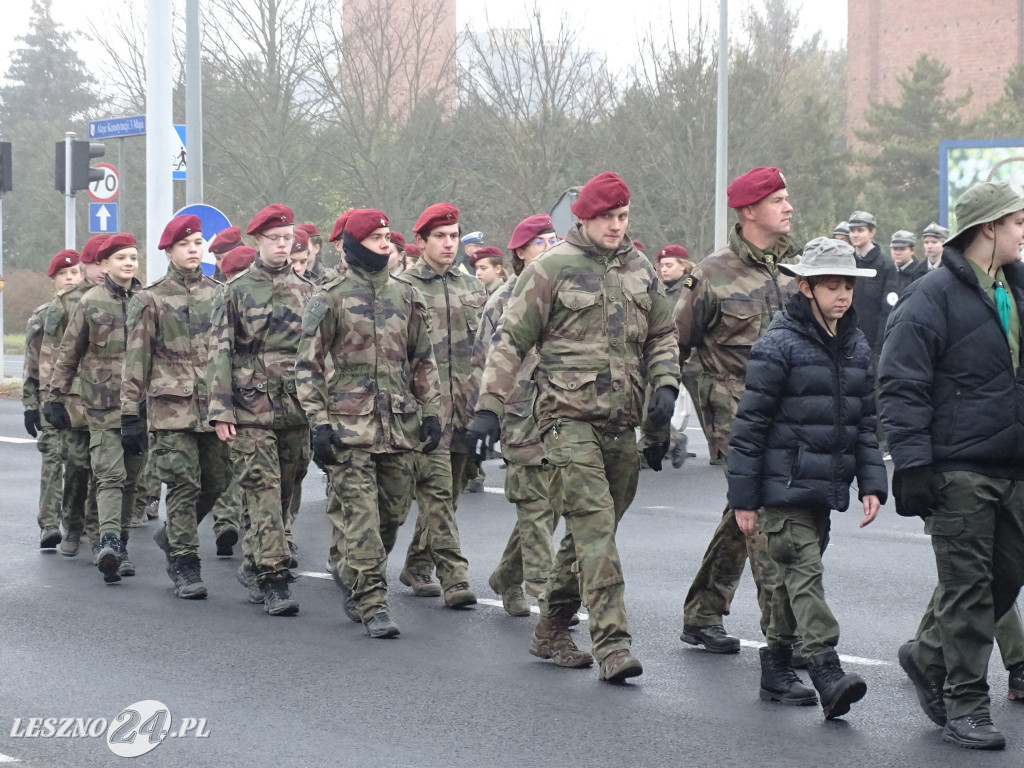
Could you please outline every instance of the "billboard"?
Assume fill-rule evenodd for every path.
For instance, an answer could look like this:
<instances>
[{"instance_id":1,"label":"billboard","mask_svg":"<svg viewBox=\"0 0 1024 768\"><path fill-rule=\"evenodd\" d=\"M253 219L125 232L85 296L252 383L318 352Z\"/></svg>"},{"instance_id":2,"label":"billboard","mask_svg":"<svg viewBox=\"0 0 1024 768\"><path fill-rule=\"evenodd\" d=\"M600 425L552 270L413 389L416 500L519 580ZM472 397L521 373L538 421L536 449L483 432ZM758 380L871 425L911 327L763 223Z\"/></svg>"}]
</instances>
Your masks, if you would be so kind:
<instances>
[{"instance_id":1,"label":"billboard","mask_svg":"<svg viewBox=\"0 0 1024 768\"><path fill-rule=\"evenodd\" d=\"M1024 192L1024 139L998 139L994 140L953 140L940 142L940 224L949 227L951 233L956 233L957 228L954 210L956 202L964 191L975 184L987 181L1008 181L1019 192Z\"/></svg>"}]
</instances>

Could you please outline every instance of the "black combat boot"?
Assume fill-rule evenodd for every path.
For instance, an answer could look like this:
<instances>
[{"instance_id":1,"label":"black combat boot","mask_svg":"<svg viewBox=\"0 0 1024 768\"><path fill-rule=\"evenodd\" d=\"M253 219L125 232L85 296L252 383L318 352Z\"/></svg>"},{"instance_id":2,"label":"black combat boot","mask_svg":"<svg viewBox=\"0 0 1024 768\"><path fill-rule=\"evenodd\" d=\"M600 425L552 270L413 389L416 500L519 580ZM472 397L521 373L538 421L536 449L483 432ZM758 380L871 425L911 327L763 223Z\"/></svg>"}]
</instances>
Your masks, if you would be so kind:
<instances>
[{"instance_id":1,"label":"black combat boot","mask_svg":"<svg viewBox=\"0 0 1024 768\"><path fill-rule=\"evenodd\" d=\"M818 700L813 689L803 684L791 665L792 659L792 648L774 648L764 647L759 650L761 665L760 696L761 701L773 701L786 705L800 706L816 704Z\"/></svg>"},{"instance_id":2,"label":"black combat boot","mask_svg":"<svg viewBox=\"0 0 1024 768\"><path fill-rule=\"evenodd\" d=\"M260 581L264 599L264 607L266 612L272 615L287 616L293 615L299 611L299 602L291 597L287 573L274 573L261 576Z\"/></svg>"},{"instance_id":3,"label":"black combat boot","mask_svg":"<svg viewBox=\"0 0 1024 768\"><path fill-rule=\"evenodd\" d=\"M370 637L379 639L395 637L399 635L400 631L398 626L392 619L388 611L383 609L376 613L365 623L364 628L367 633Z\"/></svg>"},{"instance_id":4,"label":"black combat boot","mask_svg":"<svg viewBox=\"0 0 1024 768\"><path fill-rule=\"evenodd\" d=\"M122 535L120 542L120 549L118 555L119 563L117 571L120 576L125 577L135 576L136 572L136 568L127 551L127 546L128 538Z\"/></svg>"},{"instance_id":5,"label":"black combat boot","mask_svg":"<svg viewBox=\"0 0 1024 768\"><path fill-rule=\"evenodd\" d=\"M731 654L740 653L740 642L738 638L729 635L721 624L701 627L684 623L684 627L680 637L683 642L693 645L703 646L707 651L712 653Z\"/></svg>"},{"instance_id":6,"label":"black combat boot","mask_svg":"<svg viewBox=\"0 0 1024 768\"><path fill-rule=\"evenodd\" d=\"M329 570L334 581L343 594L343 611L350 620L356 623L362 623L362 619L358 609L358 605L347 585L343 581L338 571L338 567L331 563Z\"/></svg>"},{"instance_id":7,"label":"black combat boot","mask_svg":"<svg viewBox=\"0 0 1024 768\"><path fill-rule=\"evenodd\" d=\"M1024 701L1024 663L1012 665L1008 671L1008 699L1015 701Z\"/></svg>"},{"instance_id":8,"label":"black combat boot","mask_svg":"<svg viewBox=\"0 0 1024 768\"><path fill-rule=\"evenodd\" d=\"M966 716L948 719L943 732L943 740L964 748L986 750L1000 750L1005 748L1006 742L1002 733L996 729L987 710L981 710Z\"/></svg>"},{"instance_id":9,"label":"black combat boot","mask_svg":"<svg viewBox=\"0 0 1024 768\"><path fill-rule=\"evenodd\" d=\"M121 543L119 537L112 533L105 533L101 537L98 551L95 562L102 574L106 583L116 583L122 579L118 572L120 547Z\"/></svg>"},{"instance_id":10,"label":"black combat boot","mask_svg":"<svg viewBox=\"0 0 1024 768\"><path fill-rule=\"evenodd\" d=\"M183 599L205 599L209 594L201 579L200 560L196 554L192 553L170 559L176 596Z\"/></svg>"},{"instance_id":11,"label":"black combat boot","mask_svg":"<svg viewBox=\"0 0 1024 768\"><path fill-rule=\"evenodd\" d=\"M833 719L844 716L849 710L851 704L862 699L866 692L866 683L859 675L845 673L840 664L837 652L833 648L816 652L808 661L808 668L812 683L819 694L826 719Z\"/></svg>"}]
</instances>

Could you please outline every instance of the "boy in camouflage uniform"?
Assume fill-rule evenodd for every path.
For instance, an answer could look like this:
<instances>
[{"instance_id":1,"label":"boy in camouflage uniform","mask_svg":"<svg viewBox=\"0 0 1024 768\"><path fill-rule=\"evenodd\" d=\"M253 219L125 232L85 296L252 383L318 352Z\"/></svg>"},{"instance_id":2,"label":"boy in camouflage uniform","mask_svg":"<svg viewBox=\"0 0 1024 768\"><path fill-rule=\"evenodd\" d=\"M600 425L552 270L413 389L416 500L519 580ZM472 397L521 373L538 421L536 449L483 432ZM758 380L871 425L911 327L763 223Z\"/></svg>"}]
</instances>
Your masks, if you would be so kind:
<instances>
[{"instance_id":1,"label":"boy in camouflage uniform","mask_svg":"<svg viewBox=\"0 0 1024 768\"><path fill-rule=\"evenodd\" d=\"M335 569L343 590L359 605L355 616L372 638L398 636L399 628L392 619L387 596L386 562L409 504L415 449L429 454L440 443L439 386L430 338L427 308L418 292L403 280L391 278L386 266L390 256L388 218L376 209L354 211L346 225L343 246L348 268L342 276L328 282L306 307L296 367L299 395L313 428L313 450L318 460L328 467L332 490L344 513L340 524L346 547ZM333 372L327 373L328 357L333 363Z\"/></svg>"},{"instance_id":2,"label":"boy in camouflage uniform","mask_svg":"<svg viewBox=\"0 0 1024 768\"><path fill-rule=\"evenodd\" d=\"M294 615L300 607L289 591L291 556L282 520L296 486L302 482L310 457L308 422L296 395L294 363L301 332L301 312L314 287L292 270L289 259L293 238L293 213L287 206L275 204L262 209L250 222L246 233L255 237L259 254L252 267L231 279L215 299L212 317L214 335L208 368L209 418L221 440L229 443L233 474L238 474L245 507L243 552L245 559L237 574L252 603L262 602L270 615Z\"/></svg>"},{"instance_id":3,"label":"boy in camouflage uniform","mask_svg":"<svg viewBox=\"0 0 1024 768\"><path fill-rule=\"evenodd\" d=\"M44 317L50 305L46 303L37 308L29 317L26 332L26 350L24 360L22 398L25 429L33 439L39 435L36 446L42 455L38 522L40 529L40 549L54 550L62 541L60 527L62 518L63 472L66 453L61 432L42 419L39 374L40 351L42 347ZM75 250L62 250L53 257L47 273L57 292L74 286L82 278L78 265L80 256Z\"/></svg>"},{"instance_id":4,"label":"boy in camouflage uniform","mask_svg":"<svg viewBox=\"0 0 1024 768\"><path fill-rule=\"evenodd\" d=\"M64 403L77 374L81 377L82 400L90 430L90 460L95 479L100 541L96 563L106 583L119 582L122 576L134 576L135 568L126 550L134 501L134 487L142 464L141 456L124 452L121 440L120 391L127 335L125 319L128 304L141 283L135 278L138 256L135 238L128 233L111 235L104 241L96 255L97 263L108 262L104 282L84 294L72 314L62 341L50 384L47 417L58 428L70 428L71 420Z\"/></svg>"},{"instance_id":5,"label":"boy in camouflage uniform","mask_svg":"<svg viewBox=\"0 0 1024 768\"><path fill-rule=\"evenodd\" d=\"M796 288L796 281L778 271L778 263L796 260L798 251L788 236L792 211L784 177L778 168L756 168L734 179L728 189L728 202L740 219L730 233L728 245L703 259L682 282L682 290L675 311L680 360L686 360L694 350L704 373L698 379L699 390L694 406L704 414L702 421L713 463L725 463L732 425L744 387L744 377L752 345L768 328L774 314L782 310ZM739 653L739 639L727 634L723 625L749 554L765 633L769 624L771 596L765 587L764 570L770 566L762 533L744 537L727 505L685 599L682 641L716 653Z\"/></svg>"},{"instance_id":6,"label":"boy in camouflage uniform","mask_svg":"<svg viewBox=\"0 0 1024 768\"><path fill-rule=\"evenodd\" d=\"M149 456L161 482L167 484L167 521L155 537L168 557L168 572L179 598L200 600L208 595L200 574L198 526L228 484L229 469L227 445L219 440L209 424L206 374L212 331L210 320L217 283L203 274L201 264L203 241L199 217L192 215L173 218L164 229L158 247L166 252L169 262L167 275L135 295L128 309L128 344L121 395L123 443L129 452L140 452L145 442L144 426L139 413L145 412L153 441ZM238 540L238 527L222 524L217 532L218 548L222 538L228 547Z\"/></svg>"},{"instance_id":7,"label":"boy in camouflage uniform","mask_svg":"<svg viewBox=\"0 0 1024 768\"><path fill-rule=\"evenodd\" d=\"M424 209L413 229L417 242L423 250L423 257L401 276L423 294L431 315L430 334L441 387L441 421L444 431L438 450L428 454L420 451L415 460L415 484L418 512L414 533L399 580L419 596L438 596L443 589L446 606L456 608L476 604L476 597L468 586L468 562L461 551L455 513L459 497L467 479L468 453L464 437L469 418L467 404L472 346L485 296L480 282L453 268L459 236L459 210L451 204L439 203ZM431 571L436 567L441 587L431 580Z\"/></svg>"},{"instance_id":8,"label":"boy in camouflage uniform","mask_svg":"<svg viewBox=\"0 0 1024 768\"><path fill-rule=\"evenodd\" d=\"M467 435L475 444L484 446L498 438L498 419L516 386L517 372L527 351L536 346L540 358L535 375L537 389L536 416L551 474L549 492L554 507L564 516L566 529L541 600L541 618L530 641L530 653L569 667L589 666L594 658L576 648L567 631L584 589L594 654L600 661L600 679L618 683L642 673L642 665L632 654L624 603L624 581L615 539L617 524L634 497L639 473L635 428L640 425L647 385L652 389L646 427L649 435L667 426L678 392L678 353L669 304L652 265L628 238L629 190L618 175L603 172L585 185L571 208L579 220L564 240L523 269L505 313L500 340L489 356L482 380L478 409ZM667 452L667 439L654 443L647 458L654 466Z\"/></svg>"}]
</instances>

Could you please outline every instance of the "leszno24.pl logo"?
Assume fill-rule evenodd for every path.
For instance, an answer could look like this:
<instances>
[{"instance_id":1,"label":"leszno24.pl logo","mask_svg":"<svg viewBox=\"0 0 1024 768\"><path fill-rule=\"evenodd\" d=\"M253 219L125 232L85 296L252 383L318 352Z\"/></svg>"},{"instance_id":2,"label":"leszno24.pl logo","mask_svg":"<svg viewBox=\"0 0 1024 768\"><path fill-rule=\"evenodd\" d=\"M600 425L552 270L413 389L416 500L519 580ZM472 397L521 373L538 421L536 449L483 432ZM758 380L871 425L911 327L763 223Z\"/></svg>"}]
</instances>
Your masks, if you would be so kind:
<instances>
[{"instance_id":1,"label":"leszno24.pl logo","mask_svg":"<svg viewBox=\"0 0 1024 768\"><path fill-rule=\"evenodd\" d=\"M128 758L141 756L153 750L167 738L180 738L185 737L206 738L210 736L206 718L182 717L175 728L169 709L159 701L143 700L127 707L111 719L86 717L45 717L15 718L10 733L10 738L96 738L105 737L108 747L116 756Z\"/></svg>"}]
</instances>

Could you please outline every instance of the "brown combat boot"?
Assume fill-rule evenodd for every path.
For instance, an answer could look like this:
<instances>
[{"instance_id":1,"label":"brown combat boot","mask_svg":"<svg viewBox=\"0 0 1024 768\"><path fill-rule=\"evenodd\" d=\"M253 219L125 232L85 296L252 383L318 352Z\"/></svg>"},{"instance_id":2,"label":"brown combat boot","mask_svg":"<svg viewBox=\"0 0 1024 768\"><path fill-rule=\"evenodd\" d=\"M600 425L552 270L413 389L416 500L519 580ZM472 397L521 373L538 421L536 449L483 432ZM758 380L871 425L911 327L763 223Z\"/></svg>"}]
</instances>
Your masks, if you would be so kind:
<instances>
[{"instance_id":1,"label":"brown combat boot","mask_svg":"<svg viewBox=\"0 0 1024 768\"><path fill-rule=\"evenodd\" d=\"M581 668L591 666L595 660L590 653L580 650L576 645L569 634L567 621L559 617L548 617L542 616L539 621L530 640L529 649L530 653L543 659L551 659L555 665L570 668Z\"/></svg>"},{"instance_id":2,"label":"brown combat boot","mask_svg":"<svg viewBox=\"0 0 1024 768\"><path fill-rule=\"evenodd\" d=\"M399 579L402 584L412 588L413 596L422 597L434 597L441 596L442 592L440 584L433 581L429 575L411 572L407 569L403 569L400 575Z\"/></svg>"},{"instance_id":3,"label":"brown combat boot","mask_svg":"<svg viewBox=\"0 0 1024 768\"><path fill-rule=\"evenodd\" d=\"M643 671L640 661L631 655L628 649L619 649L610 653L602 659L600 667L600 680L616 683L622 682L628 678L639 676Z\"/></svg>"}]
</instances>

